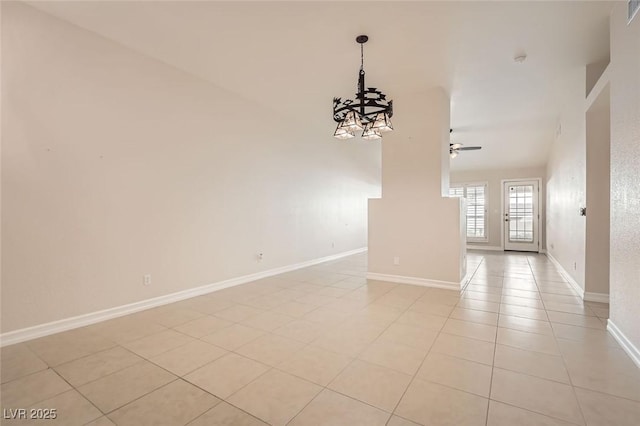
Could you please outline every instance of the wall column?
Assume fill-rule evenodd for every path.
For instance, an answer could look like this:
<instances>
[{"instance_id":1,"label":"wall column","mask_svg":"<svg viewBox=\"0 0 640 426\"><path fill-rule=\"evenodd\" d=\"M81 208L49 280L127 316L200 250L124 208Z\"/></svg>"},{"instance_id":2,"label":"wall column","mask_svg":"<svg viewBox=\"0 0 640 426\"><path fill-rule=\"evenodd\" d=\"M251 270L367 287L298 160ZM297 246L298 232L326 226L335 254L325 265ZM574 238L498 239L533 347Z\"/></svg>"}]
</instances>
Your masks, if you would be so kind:
<instances>
[{"instance_id":1,"label":"wall column","mask_svg":"<svg viewBox=\"0 0 640 426\"><path fill-rule=\"evenodd\" d=\"M369 246L369 278L392 281L460 289L461 280L466 272L466 245L464 233L465 219L461 206L464 200L457 198L448 198L449 176L449 146L450 106L448 97L443 89L435 88L428 91L397 99L394 105L395 112L393 120L396 131L384 135L382 146L382 198L369 200L368 242Z\"/></svg>"}]
</instances>

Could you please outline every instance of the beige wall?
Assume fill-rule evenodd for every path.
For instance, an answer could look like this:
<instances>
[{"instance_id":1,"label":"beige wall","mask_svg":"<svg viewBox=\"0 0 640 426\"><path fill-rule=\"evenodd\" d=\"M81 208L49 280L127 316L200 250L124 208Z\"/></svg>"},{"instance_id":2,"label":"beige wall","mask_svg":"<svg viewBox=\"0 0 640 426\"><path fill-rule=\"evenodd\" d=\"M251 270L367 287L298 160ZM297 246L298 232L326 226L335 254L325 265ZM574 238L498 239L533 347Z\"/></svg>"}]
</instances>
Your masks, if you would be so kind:
<instances>
[{"instance_id":1,"label":"beige wall","mask_svg":"<svg viewBox=\"0 0 640 426\"><path fill-rule=\"evenodd\" d=\"M586 230L585 292L605 295L609 294L610 219L610 88L607 84L586 114L586 201L587 205Z\"/></svg>"},{"instance_id":2,"label":"beige wall","mask_svg":"<svg viewBox=\"0 0 640 426\"><path fill-rule=\"evenodd\" d=\"M585 67L577 67L564 77L563 92L559 97L563 103L559 126L560 130L553 143L547 167L546 180L547 201L546 206L546 248L548 253L553 256L584 290L585 274L585 217L579 215L579 208L586 206L586 147L585 124L585 89L586 71Z\"/></svg>"},{"instance_id":3,"label":"beige wall","mask_svg":"<svg viewBox=\"0 0 640 426\"><path fill-rule=\"evenodd\" d=\"M545 234L544 230L545 218L545 176L546 172L545 168L541 167L537 168L511 169L504 169L469 171L451 171L451 184L483 182L487 182L487 189L488 193L487 198L487 232L488 238L487 242L471 242L467 244L476 248L490 247L494 248L499 247L503 247L502 229L503 225L503 214L501 210L502 202L502 180L513 179L538 178L542 179L542 184L540 188L540 203L539 207L540 217L540 231L539 238L541 250L545 248ZM473 155L472 151L462 155Z\"/></svg>"},{"instance_id":4,"label":"beige wall","mask_svg":"<svg viewBox=\"0 0 640 426\"><path fill-rule=\"evenodd\" d=\"M382 155L382 198L369 201L369 272L373 273L455 283L459 283L464 273L464 250L460 237L460 199L442 197L442 176L448 176L449 100L443 89L434 89L427 92L404 97L397 100L394 124L397 130L384 136ZM395 257L399 258L399 264L394 264Z\"/></svg>"},{"instance_id":5,"label":"beige wall","mask_svg":"<svg viewBox=\"0 0 640 426\"><path fill-rule=\"evenodd\" d=\"M640 47L640 16L636 16L635 20L628 26L626 20L626 2L615 4L611 18L611 171L611 231L610 318L632 343L636 348L640 348L640 317L638 307L640 303L640 121Z\"/></svg>"},{"instance_id":6,"label":"beige wall","mask_svg":"<svg viewBox=\"0 0 640 426\"><path fill-rule=\"evenodd\" d=\"M586 65L586 79L585 98L589 95L596 84L605 70L608 66L610 62L610 57L605 58L607 59Z\"/></svg>"},{"instance_id":7,"label":"beige wall","mask_svg":"<svg viewBox=\"0 0 640 426\"><path fill-rule=\"evenodd\" d=\"M363 247L367 244L367 198L380 195L380 147L375 143L337 141L331 137L334 128L311 127L275 113L206 82L21 4L2 2L2 332L9 331L151 298L231 278ZM143 287L143 274L152 274L152 285ZM262 263L256 260L259 251L265 254Z\"/></svg>"}]
</instances>

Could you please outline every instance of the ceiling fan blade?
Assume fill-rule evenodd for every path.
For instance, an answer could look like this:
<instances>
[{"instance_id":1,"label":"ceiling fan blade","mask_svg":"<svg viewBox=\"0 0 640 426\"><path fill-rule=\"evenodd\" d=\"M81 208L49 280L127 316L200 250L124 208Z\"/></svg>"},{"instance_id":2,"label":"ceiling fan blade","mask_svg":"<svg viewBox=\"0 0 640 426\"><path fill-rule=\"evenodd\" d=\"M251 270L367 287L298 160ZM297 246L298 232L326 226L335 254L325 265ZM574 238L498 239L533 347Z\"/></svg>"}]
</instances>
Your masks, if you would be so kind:
<instances>
[{"instance_id":1,"label":"ceiling fan blade","mask_svg":"<svg viewBox=\"0 0 640 426\"><path fill-rule=\"evenodd\" d=\"M458 150L462 151L479 150L483 148L478 146L473 146L471 147L462 147L458 148Z\"/></svg>"}]
</instances>

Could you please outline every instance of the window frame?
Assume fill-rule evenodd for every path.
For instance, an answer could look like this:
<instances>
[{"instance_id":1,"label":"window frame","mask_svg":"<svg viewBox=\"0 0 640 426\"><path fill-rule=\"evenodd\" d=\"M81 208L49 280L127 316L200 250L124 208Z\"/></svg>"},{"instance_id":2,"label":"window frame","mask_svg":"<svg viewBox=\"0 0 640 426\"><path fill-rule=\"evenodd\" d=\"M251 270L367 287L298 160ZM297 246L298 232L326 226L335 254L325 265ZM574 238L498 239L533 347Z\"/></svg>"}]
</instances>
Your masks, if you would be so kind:
<instances>
[{"instance_id":1,"label":"window frame","mask_svg":"<svg viewBox=\"0 0 640 426\"><path fill-rule=\"evenodd\" d=\"M451 189L458 188L463 188L463 198L467 199L467 187L484 187L484 237L468 237L468 225L465 228L465 235L467 243L485 243L489 241L488 237L489 231L488 227L489 223L488 217L489 207L488 197L489 186L487 181L481 181L477 182L468 182L450 183L450 195L451 193ZM465 217L468 223L469 212L467 204L467 210L465 214ZM458 197L456 194L451 197Z\"/></svg>"}]
</instances>

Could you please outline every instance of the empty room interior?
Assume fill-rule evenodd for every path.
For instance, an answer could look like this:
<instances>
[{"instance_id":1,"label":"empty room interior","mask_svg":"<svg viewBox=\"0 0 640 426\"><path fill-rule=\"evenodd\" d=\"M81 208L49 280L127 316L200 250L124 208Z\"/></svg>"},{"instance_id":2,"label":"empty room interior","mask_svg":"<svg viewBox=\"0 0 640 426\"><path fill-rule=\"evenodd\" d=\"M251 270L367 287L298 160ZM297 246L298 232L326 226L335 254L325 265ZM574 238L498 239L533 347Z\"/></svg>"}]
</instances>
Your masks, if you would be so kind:
<instances>
[{"instance_id":1,"label":"empty room interior","mask_svg":"<svg viewBox=\"0 0 640 426\"><path fill-rule=\"evenodd\" d=\"M636 426L640 424L640 1L341 1L1 1L1 160L0 423L16 425L213 425Z\"/></svg>"}]
</instances>

